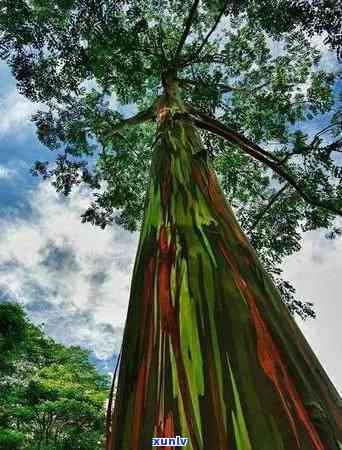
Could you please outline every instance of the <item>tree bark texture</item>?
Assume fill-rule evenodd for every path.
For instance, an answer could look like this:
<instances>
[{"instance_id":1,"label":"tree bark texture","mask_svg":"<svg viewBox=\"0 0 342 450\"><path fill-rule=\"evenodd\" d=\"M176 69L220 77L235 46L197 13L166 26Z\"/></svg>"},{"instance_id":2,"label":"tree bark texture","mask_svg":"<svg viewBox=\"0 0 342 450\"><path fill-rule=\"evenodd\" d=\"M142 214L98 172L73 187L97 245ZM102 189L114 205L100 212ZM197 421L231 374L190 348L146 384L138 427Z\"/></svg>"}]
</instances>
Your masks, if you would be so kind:
<instances>
[{"instance_id":1,"label":"tree bark texture","mask_svg":"<svg viewBox=\"0 0 342 450\"><path fill-rule=\"evenodd\" d=\"M216 176L202 148L198 132L191 122L182 120L178 112L184 112L184 105L174 93L159 103L157 137L145 207L145 213L134 270L123 342L115 404L109 418L111 426L107 438L107 450L151 450L153 437L188 437L187 450L342 450L341 415L341 399L288 311L272 281L262 267L253 249L238 224L221 190Z\"/></svg>"}]
</instances>

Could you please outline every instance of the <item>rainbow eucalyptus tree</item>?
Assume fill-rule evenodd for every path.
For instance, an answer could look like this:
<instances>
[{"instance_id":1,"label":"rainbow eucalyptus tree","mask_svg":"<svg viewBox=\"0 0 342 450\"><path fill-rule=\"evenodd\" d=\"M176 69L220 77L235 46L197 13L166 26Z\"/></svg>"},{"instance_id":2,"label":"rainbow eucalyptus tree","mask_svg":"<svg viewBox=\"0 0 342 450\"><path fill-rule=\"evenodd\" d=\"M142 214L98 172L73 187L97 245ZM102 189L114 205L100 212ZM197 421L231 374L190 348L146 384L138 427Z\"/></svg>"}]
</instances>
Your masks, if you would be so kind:
<instances>
[{"instance_id":1,"label":"rainbow eucalyptus tree","mask_svg":"<svg viewBox=\"0 0 342 450\"><path fill-rule=\"evenodd\" d=\"M52 169L44 162L36 162L33 173L51 179L57 190L67 195L75 184L85 184L94 190L94 200L81 219L103 227L114 221L130 230L141 229L120 359L116 395L108 401L107 450L150 450L153 437L187 437L190 450L342 450L341 400L293 319L294 312L303 317L313 315L312 304L296 299L293 286L281 278L280 264L284 256L300 249L301 231L325 228L330 239L342 233L337 221L342 212L341 115L334 97L336 74L325 70L308 34L328 28L328 42L334 47L336 26L323 20L324 10L307 1L293 9L294 2L139 0L126 1L98 0L2 0L0 12L0 55L9 62L21 93L45 106L33 116L41 142L59 153ZM265 20L264 9L271 8L273 20ZM291 27L291 18L296 17L296 27Z\"/></svg>"}]
</instances>

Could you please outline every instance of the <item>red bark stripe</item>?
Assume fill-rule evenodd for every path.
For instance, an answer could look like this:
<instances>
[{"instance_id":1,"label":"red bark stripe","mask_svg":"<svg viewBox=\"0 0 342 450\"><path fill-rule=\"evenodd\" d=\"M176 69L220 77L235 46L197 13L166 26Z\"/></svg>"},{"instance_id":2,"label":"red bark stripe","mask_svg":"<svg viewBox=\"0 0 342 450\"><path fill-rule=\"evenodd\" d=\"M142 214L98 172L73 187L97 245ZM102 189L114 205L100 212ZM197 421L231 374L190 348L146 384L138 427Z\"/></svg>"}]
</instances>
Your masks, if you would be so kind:
<instances>
[{"instance_id":1,"label":"red bark stripe","mask_svg":"<svg viewBox=\"0 0 342 450\"><path fill-rule=\"evenodd\" d=\"M164 415L161 402L162 398L164 383L164 378L165 356L165 333L162 332L160 338L160 357L158 369L158 381L159 381L157 401L156 415L155 424L155 431L156 437L160 435L162 427L162 420Z\"/></svg>"},{"instance_id":2,"label":"red bark stripe","mask_svg":"<svg viewBox=\"0 0 342 450\"><path fill-rule=\"evenodd\" d=\"M175 437L173 419L171 412L164 417L164 419L161 434L157 436L164 437ZM174 450L175 446L165 446L164 449L167 450Z\"/></svg>"},{"instance_id":3,"label":"red bark stripe","mask_svg":"<svg viewBox=\"0 0 342 450\"><path fill-rule=\"evenodd\" d=\"M193 166L193 176L200 188L202 192L213 205L215 207L214 211L218 211L227 226L228 224L234 232L236 238L245 246L246 244L246 240L238 227L231 226L232 220L234 221L234 216L230 217L228 213L229 207L221 193L221 190L217 182L217 178L212 170L208 169L208 181L204 180L203 175L197 168ZM342 421L340 408L337 405L339 400L337 391L333 393L336 397L336 401L332 401L332 392L321 380L318 381L320 390L319 394L329 406L329 410L332 414L338 427L342 428ZM288 320L288 324L296 334L302 345L299 346L302 356L305 360L309 368L314 371L312 359L309 358L308 353L308 349L303 349L303 346L307 346L307 342L303 336L292 321ZM253 256L248 254L243 256L246 263L249 267L253 262ZM311 351L312 357L318 363L316 356ZM316 378L316 373L312 372L312 376Z\"/></svg>"},{"instance_id":4,"label":"red bark stripe","mask_svg":"<svg viewBox=\"0 0 342 450\"><path fill-rule=\"evenodd\" d=\"M159 242L159 262L158 279L159 299L160 313L161 311L162 330L169 334L174 330L175 324L174 309L172 304L170 280L172 265L175 253L175 249L172 242L168 243L168 237L164 226L162 226L160 231Z\"/></svg>"},{"instance_id":5,"label":"red bark stripe","mask_svg":"<svg viewBox=\"0 0 342 450\"><path fill-rule=\"evenodd\" d=\"M224 244L220 243L220 247L222 252L234 275L236 283L244 297L249 303L256 330L257 336L258 357L261 365L264 371L274 384L280 397L294 433L299 447L300 447L297 430L296 431L295 423L287 402L287 396L291 399L295 408L298 417L303 424L314 446L315 450L325 450L316 430L310 419L308 414L292 381L287 369L281 358L278 348L273 340L266 324L262 318L258 309L254 298L248 286L241 276L234 262Z\"/></svg>"},{"instance_id":6,"label":"red bark stripe","mask_svg":"<svg viewBox=\"0 0 342 450\"><path fill-rule=\"evenodd\" d=\"M269 334L257 308L254 301L250 302L251 311L257 333L257 348L259 360L262 367L267 376L270 378L277 390L289 420L292 429L297 441L298 448L300 448L300 444L295 422L288 404L281 380L277 369L279 368L283 369L279 354ZM283 373L283 375L287 375Z\"/></svg>"},{"instance_id":7,"label":"red bark stripe","mask_svg":"<svg viewBox=\"0 0 342 450\"><path fill-rule=\"evenodd\" d=\"M140 367L138 374L138 381L136 385L134 403L134 411L132 419L132 425L131 450L138 450L139 444L140 427L143 410L144 398L145 390L146 386L147 370L147 362L145 357Z\"/></svg>"},{"instance_id":8,"label":"red bark stripe","mask_svg":"<svg viewBox=\"0 0 342 450\"><path fill-rule=\"evenodd\" d=\"M182 358L179 331L179 324L176 317L176 313L172 304L170 280L172 265L174 261L175 253L175 247L173 241L168 242L168 238L164 225L161 226L159 240L159 259L160 257L158 272L158 293L161 316L161 323L163 332L171 336L172 347L175 357L181 395L183 403L185 415L187 422L192 444L195 450L200 450L196 435L194 428L193 419L191 411L191 400L189 394L189 390L186 372Z\"/></svg>"},{"instance_id":9,"label":"red bark stripe","mask_svg":"<svg viewBox=\"0 0 342 450\"><path fill-rule=\"evenodd\" d=\"M141 341L144 341L145 330L148 330L148 338L146 353L143 357L138 373L138 379L134 391L134 399L132 425L131 450L137 450L139 446L139 441L141 421L143 414L144 405L146 400L147 385L147 381L153 354L154 333L153 314L153 286L155 267L155 259L153 256L149 261L145 272L144 283L145 288L143 293L142 300L141 328L140 331Z\"/></svg>"}]
</instances>

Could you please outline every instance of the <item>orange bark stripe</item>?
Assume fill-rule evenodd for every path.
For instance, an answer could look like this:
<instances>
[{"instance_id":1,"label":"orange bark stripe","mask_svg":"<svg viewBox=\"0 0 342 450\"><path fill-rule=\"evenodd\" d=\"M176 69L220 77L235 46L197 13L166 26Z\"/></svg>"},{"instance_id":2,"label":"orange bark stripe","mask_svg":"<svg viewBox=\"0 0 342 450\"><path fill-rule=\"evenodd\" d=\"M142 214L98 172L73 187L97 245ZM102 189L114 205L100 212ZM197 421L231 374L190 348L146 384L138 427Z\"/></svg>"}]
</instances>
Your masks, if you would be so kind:
<instances>
[{"instance_id":1,"label":"orange bark stripe","mask_svg":"<svg viewBox=\"0 0 342 450\"><path fill-rule=\"evenodd\" d=\"M144 283L145 288L142 300L141 335L141 345L144 345L145 330L148 330L148 339L147 346L146 353L143 358L138 374L138 378L134 393L134 411L132 427L132 431L131 446L132 450L137 450L139 445L139 440L141 419L146 398L147 379L151 363L153 352L154 333L153 318L153 283L155 267L155 259L152 257L147 265Z\"/></svg>"},{"instance_id":2,"label":"orange bark stripe","mask_svg":"<svg viewBox=\"0 0 342 450\"><path fill-rule=\"evenodd\" d=\"M171 110L172 109L165 104L165 100L161 99L157 104L157 114L156 121L157 119L157 124L160 124L167 116Z\"/></svg>"},{"instance_id":3,"label":"orange bark stripe","mask_svg":"<svg viewBox=\"0 0 342 450\"><path fill-rule=\"evenodd\" d=\"M254 301L250 303L252 315L256 327L257 335L257 347L259 360L262 367L267 376L271 379L277 390L280 397L289 420L299 448L300 448L300 444L296 427L295 422L286 399L282 386L277 369L278 367L283 368L278 352L269 334L257 308Z\"/></svg>"},{"instance_id":4,"label":"orange bark stripe","mask_svg":"<svg viewBox=\"0 0 342 450\"><path fill-rule=\"evenodd\" d=\"M164 379L165 373L164 375L165 365L165 339L166 341L165 333L162 332L160 338L160 354L161 354L159 362L158 373L158 379L159 383L158 392L155 424L156 424L155 430L156 436L160 436L162 427L162 422L164 415L164 411L163 409L164 403L162 403L162 397L164 386Z\"/></svg>"},{"instance_id":5,"label":"orange bark stripe","mask_svg":"<svg viewBox=\"0 0 342 450\"><path fill-rule=\"evenodd\" d=\"M325 450L316 430L310 419L284 363L283 362L278 349L272 338L267 326L262 318L258 309L254 298L248 286L241 276L232 258L225 247L221 242L220 247L223 254L234 275L235 281L245 299L249 303L257 334L257 345L259 361L264 371L274 384L280 397L294 433L299 447L300 446L294 420L287 402L287 396L291 399L295 408L298 417L303 424L316 450Z\"/></svg>"},{"instance_id":6,"label":"orange bark stripe","mask_svg":"<svg viewBox=\"0 0 342 450\"><path fill-rule=\"evenodd\" d=\"M153 350L153 324L150 323L149 327L150 329L148 346L147 351L147 356L145 356L139 370L138 379L135 390L134 407L134 411L132 427L132 442L131 446L132 450L137 450L139 445L140 426L141 422L141 417L143 417L143 411L146 400L147 380L150 368Z\"/></svg>"},{"instance_id":7,"label":"orange bark stripe","mask_svg":"<svg viewBox=\"0 0 342 450\"><path fill-rule=\"evenodd\" d=\"M174 328L174 310L172 303L170 281L171 270L175 251L173 245L168 243L168 237L164 226L162 226L160 231L159 244L159 254L160 262L159 260L158 281L159 297L162 327L165 332L171 333Z\"/></svg>"},{"instance_id":8,"label":"orange bark stripe","mask_svg":"<svg viewBox=\"0 0 342 450\"><path fill-rule=\"evenodd\" d=\"M189 390L186 372L182 358L179 331L179 325L176 318L176 314L172 303L170 281L171 270L175 254L175 248L173 242L168 243L168 237L164 226L162 226L160 231L159 242L159 252L158 287L159 291L158 293L162 324L162 331L171 336L172 347L175 357L180 388L184 409L192 444L195 450L200 450L200 449L194 429L193 418L191 412L191 400L189 394Z\"/></svg>"},{"instance_id":9,"label":"orange bark stripe","mask_svg":"<svg viewBox=\"0 0 342 450\"><path fill-rule=\"evenodd\" d=\"M173 419L172 414L170 413L165 417L164 422L164 437L172 437L174 432Z\"/></svg>"},{"instance_id":10,"label":"orange bark stripe","mask_svg":"<svg viewBox=\"0 0 342 450\"><path fill-rule=\"evenodd\" d=\"M135 391L134 406L134 413L132 419L132 427L131 450L138 450L139 444L140 427L143 410L144 396L146 385L147 366L147 362L145 358L139 369L138 378Z\"/></svg>"},{"instance_id":11,"label":"orange bark stripe","mask_svg":"<svg viewBox=\"0 0 342 450\"><path fill-rule=\"evenodd\" d=\"M170 413L165 417L164 418L162 434L159 436L164 437L174 437L174 431L173 418L171 413ZM166 445L165 450L172 450L176 447L172 446L167 446Z\"/></svg>"}]
</instances>

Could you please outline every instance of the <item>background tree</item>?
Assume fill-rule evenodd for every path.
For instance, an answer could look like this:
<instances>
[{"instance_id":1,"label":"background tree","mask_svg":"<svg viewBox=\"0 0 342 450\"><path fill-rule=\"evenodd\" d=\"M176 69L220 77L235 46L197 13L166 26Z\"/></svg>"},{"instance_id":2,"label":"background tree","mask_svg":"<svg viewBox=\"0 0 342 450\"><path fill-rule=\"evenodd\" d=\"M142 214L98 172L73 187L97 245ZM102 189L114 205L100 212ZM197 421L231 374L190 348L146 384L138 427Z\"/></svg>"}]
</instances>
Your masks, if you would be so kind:
<instances>
[{"instance_id":1,"label":"background tree","mask_svg":"<svg viewBox=\"0 0 342 450\"><path fill-rule=\"evenodd\" d=\"M2 2L0 21L1 56L9 62L22 94L47 106L34 116L40 140L51 149L61 151L52 170L43 162L36 163L33 173L52 178L57 190L68 194L74 184L85 183L98 192L82 219L104 227L113 220L133 231L143 221L124 336L115 411L109 415L108 449L148 448L152 435L184 434L190 437L190 448L267 448L340 449L341 401L279 297L290 309L303 317L313 314L310 304L294 299L294 288L279 277L282 258L300 249L300 232L325 227L332 238L341 233L336 217L342 214L341 128L341 114L333 95L339 73L328 73L319 66L320 53L309 40L313 33L324 33L328 44L339 52L340 17L334 3L304 2L123 1L59 0L52 5L44 0ZM302 130L302 124L324 114L321 128L312 137ZM212 167L218 172L222 189L248 239L241 231L218 186ZM133 114L128 119L118 112L118 104L131 104ZM263 264L263 270L250 243Z\"/></svg>"},{"instance_id":2,"label":"background tree","mask_svg":"<svg viewBox=\"0 0 342 450\"><path fill-rule=\"evenodd\" d=\"M67 347L56 343L28 320L21 306L10 303L2 303L0 307L1 352L0 413L0 449L7 450L17 449L38 450L65 450L69 449L90 450L102 448L104 425L105 403L108 387L108 376L99 374L88 359L88 352L78 347Z\"/></svg>"}]
</instances>

